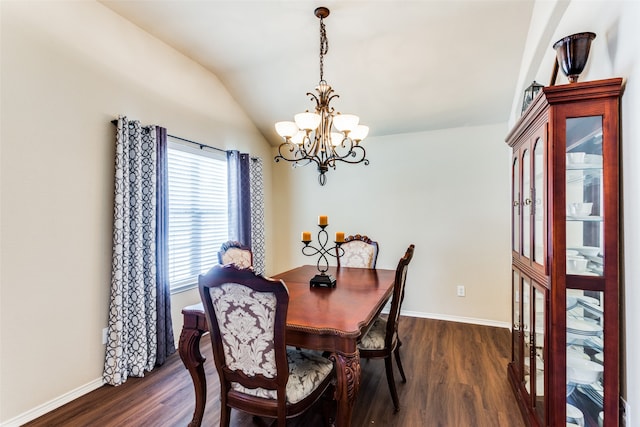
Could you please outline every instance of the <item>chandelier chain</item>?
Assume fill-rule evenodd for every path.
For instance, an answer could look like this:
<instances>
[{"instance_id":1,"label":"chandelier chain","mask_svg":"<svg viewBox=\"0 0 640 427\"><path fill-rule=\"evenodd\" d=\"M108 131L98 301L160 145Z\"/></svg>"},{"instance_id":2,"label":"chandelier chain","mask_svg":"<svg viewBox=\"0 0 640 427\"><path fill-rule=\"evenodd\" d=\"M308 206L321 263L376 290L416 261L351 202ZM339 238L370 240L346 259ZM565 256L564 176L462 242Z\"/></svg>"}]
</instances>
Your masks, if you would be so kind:
<instances>
[{"instance_id":1,"label":"chandelier chain","mask_svg":"<svg viewBox=\"0 0 640 427\"><path fill-rule=\"evenodd\" d=\"M320 19L320 82L324 81L324 56L328 51L328 41L326 33L325 25L321 16Z\"/></svg>"}]
</instances>

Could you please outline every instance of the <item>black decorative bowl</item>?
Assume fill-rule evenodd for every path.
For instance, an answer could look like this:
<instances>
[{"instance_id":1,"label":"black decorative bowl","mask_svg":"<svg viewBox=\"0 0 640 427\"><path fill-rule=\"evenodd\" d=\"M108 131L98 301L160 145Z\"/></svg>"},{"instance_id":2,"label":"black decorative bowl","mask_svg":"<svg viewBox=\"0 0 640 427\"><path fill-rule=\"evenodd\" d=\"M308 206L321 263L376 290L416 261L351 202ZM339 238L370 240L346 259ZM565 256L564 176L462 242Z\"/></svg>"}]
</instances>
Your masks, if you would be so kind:
<instances>
[{"instance_id":1,"label":"black decorative bowl","mask_svg":"<svg viewBox=\"0 0 640 427\"><path fill-rule=\"evenodd\" d=\"M578 77L585 67L589 54L591 42L597 35L591 32L584 32L568 36L556 42L553 46L557 53L557 59L561 67L563 72L568 78L570 83L574 83L578 81Z\"/></svg>"}]
</instances>

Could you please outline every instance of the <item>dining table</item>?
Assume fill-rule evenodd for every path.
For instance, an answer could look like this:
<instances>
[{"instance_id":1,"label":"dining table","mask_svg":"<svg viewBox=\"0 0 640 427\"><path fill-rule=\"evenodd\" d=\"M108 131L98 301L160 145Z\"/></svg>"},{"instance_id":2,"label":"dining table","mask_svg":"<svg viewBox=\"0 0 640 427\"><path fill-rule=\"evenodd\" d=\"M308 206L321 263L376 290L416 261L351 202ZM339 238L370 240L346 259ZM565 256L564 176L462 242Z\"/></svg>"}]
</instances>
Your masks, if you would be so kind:
<instances>
[{"instance_id":1,"label":"dining table","mask_svg":"<svg viewBox=\"0 0 640 427\"><path fill-rule=\"evenodd\" d=\"M353 408L359 390L361 373L360 358L357 344L359 340L369 329L392 295L396 270L340 267L329 267L328 273L336 279L336 287L310 287L310 279L319 273L316 266L304 265L270 277L283 280L289 291L289 302L286 325L286 344L300 348L317 350L327 354L334 363L336 375L335 397L337 408L335 423L337 427L350 427ZM207 387L204 366L205 358L200 351L200 337L209 331L203 307L201 303L186 307L182 311L184 322L179 341L179 354L193 381L195 393L195 411L189 427L201 426L206 403Z\"/></svg>"}]
</instances>

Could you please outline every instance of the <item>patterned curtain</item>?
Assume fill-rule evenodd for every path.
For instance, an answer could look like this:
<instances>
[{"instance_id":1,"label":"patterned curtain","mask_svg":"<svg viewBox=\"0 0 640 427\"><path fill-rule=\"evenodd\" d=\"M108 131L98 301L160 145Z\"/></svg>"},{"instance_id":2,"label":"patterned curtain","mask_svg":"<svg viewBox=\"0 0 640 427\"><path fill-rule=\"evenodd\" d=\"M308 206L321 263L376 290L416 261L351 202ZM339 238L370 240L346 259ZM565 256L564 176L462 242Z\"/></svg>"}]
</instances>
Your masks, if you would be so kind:
<instances>
[{"instance_id":1,"label":"patterned curtain","mask_svg":"<svg viewBox=\"0 0 640 427\"><path fill-rule=\"evenodd\" d=\"M156 175L157 189L156 199L157 203L156 236L156 286L157 340L156 365L162 365L170 355L176 352L171 313L171 296L169 280L168 259L169 250L168 245L168 228L169 224L168 203L168 166L167 143L167 129L156 125L157 147L157 171Z\"/></svg>"},{"instance_id":2,"label":"patterned curtain","mask_svg":"<svg viewBox=\"0 0 640 427\"><path fill-rule=\"evenodd\" d=\"M238 241L252 248L255 271L260 274L264 273L265 250L264 231L264 196L262 170L262 160L258 158L250 158L249 154L236 151L227 151L228 171L229 223L229 239Z\"/></svg>"},{"instance_id":3,"label":"patterned curtain","mask_svg":"<svg viewBox=\"0 0 640 427\"><path fill-rule=\"evenodd\" d=\"M168 299L160 294L161 304L158 303L158 287L165 279L163 274L158 281L157 266L166 266L166 262L157 262L158 251L156 246L158 242L156 234L167 234L162 229L158 229L158 180L158 134L156 126L142 127L139 121L130 121L122 115L117 122L112 274L108 334L103 378L106 383L116 385L124 383L129 376L143 377L145 371L151 371L157 362L158 342L158 305L168 308ZM161 223L166 223L166 218L161 210ZM159 184L165 187L166 177ZM162 322L166 324L166 314ZM167 152L161 149L160 154ZM167 345L173 346L173 341ZM170 314L168 320L170 326Z\"/></svg>"},{"instance_id":4,"label":"patterned curtain","mask_svg":"<svg viewBox=\"0 0 640 427\"><path fill-rule=\"evenodd\" d=\"M228 197L229 235L229 239L238 241L246 246L251 246L251 216L249 155L245 153L240 153L237 151L227 151L228 173Z\"/></svg>"},{"instance_id":5,"label":"patterned curtain","mask_svg":"<svg viewBox=\"0 0 640 427\"><path fill-rule=\"evenodd\" d=\"M254 261L254 270L260 274L264 274L265 268L265 239L264 216L264 196L263 173L263 164L261 158L251 158L250 163L250 188L251 210L251 230L252 240L251 244Z\"/></svg>"}]
</instances>

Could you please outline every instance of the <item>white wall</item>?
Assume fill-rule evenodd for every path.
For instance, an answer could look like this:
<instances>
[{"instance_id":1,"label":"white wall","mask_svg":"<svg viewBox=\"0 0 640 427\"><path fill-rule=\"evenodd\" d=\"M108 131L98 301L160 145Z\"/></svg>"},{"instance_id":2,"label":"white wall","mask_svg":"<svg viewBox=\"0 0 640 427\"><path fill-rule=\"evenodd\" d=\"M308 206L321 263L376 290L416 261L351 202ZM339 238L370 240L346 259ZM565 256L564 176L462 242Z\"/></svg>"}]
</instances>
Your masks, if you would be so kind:
<instances>
[{"instance_id":1,"label":"white wall","mask_svg":"<svg viewBox=\"0 0 640 427\"><path fill-rule=\"evenodd\" d=\"M640 37L640 3L635 1L597 1L573 0L569 4L555 3L555 13L549 13L549 1L539 1L540 7L535 10L546 12L533 17L532 26L540 30L547 27L550 15L557 24L552 32L537 31L540 36L531 46L546 46L546 53L521 71L521 75L532 75L540 82L548 85L555 56L552 46L556 41L567 35L587 31L596 33L596 38L592 43L589 61L579 81L595 80L613 77L622 77L626 79L626 85L622 100L621 134L622 158L623 254L622 277L622 325L621 329L622 347L622 381L621 390L631 409L632 420L626 426L640 425L640 369L637 363L640 357L640 313L637 309L640 304L640 236L640 174L638 166L640 162L640 124L637 119L640 115L640 64L638 60L638 41ZM556 84L566 84L567 80L560 70Z\"/></svg>"},{"instance_id":2,"label":"white wall","mask_svg":"<svg viewBox=\"0 0 640 427\"><path fill-rule=\"evenodd\" d=\"M409 244L416 244L414 257L409 269L403 313L414 315L498 325L506 328L510 323L510 195L509 148L504 141L507 130L506 123L489 126L464 128L372 138L364 141L370 161L369 166L339 164L337 169L328 171L326 186L322 187L317 182L318 173L312 165L294 169L288 164L275 164L274 175L276 245L279 250L275 266L276 270L283 270L302 263L315 264L316 258L308 258L301 254L300 232L309 229L317 242L317 215L329 215L329 235L332 239L337 230L350 234L365 234L380 244L378 267L394 269ZM466 298L456 297L456 285L466 286Z\"/></svg>"},{"instance_id":3,"label":"white wall","mask_svg":"<svg viewBox=\"0 0 640 427\"><path fill-rule=\"evenodd\" d=\"M100 332L107 323L110 279L115 127L109 122L119 114L166 127L169 133L223 148L236 148L264 158L266 200L271 200L271 149L215 76L96 2L1 2L2 91L1 96L1 273L0 425L17 425L101 384L104 350ZM176 295L173 302L175 328L181 327L180 307L199 299L195 292ZM267 244L270 240L271 208L266 205ZM268 243L267 254L274 253Z\"/></svg>"}]
</instances>

